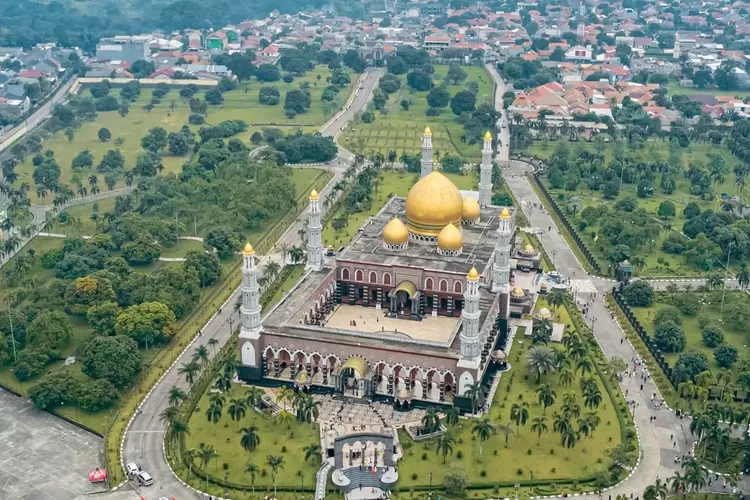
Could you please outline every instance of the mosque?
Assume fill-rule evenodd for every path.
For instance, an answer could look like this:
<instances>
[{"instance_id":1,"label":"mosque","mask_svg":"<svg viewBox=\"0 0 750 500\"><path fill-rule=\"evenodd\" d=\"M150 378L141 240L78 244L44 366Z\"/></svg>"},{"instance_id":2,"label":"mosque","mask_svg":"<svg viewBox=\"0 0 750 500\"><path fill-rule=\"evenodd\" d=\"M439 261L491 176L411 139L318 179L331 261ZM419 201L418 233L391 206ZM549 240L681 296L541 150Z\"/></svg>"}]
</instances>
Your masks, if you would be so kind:
<instances>
[{"instance_id":1,"label":"mosque","mask_svg":"<svg viewBox=\"0 0 750 500\"><path fill-rule=\"evenodd\" d=\"M406 198L392 197L383 208L364 223L348 246L330 258L324 254L319 196L314 190L309 197L307 236L307 270L300 282L261 319L257 258L250 243L243 252L239 378L253 384L289 384L301 390L342 394L356 398L393 400L394 404L442 403L471 408L465 391L475 383L485 381L506 341L511 305L510 285L515 226L513 208L492 206L492 135L488 132L484 137L478 191L460 191L452 181L433 167L432 133L428 127L423 136L420 180L410 190Z\"/></svg>"}]
</instances>

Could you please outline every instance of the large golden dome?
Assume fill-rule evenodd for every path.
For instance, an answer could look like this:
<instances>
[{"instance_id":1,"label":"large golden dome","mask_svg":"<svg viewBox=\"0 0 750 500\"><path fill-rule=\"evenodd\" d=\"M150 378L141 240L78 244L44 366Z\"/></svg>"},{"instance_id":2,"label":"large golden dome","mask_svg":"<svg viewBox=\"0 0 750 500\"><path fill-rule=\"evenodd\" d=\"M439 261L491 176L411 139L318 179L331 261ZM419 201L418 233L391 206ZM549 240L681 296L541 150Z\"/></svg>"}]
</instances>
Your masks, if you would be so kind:
<instances>
[{"instance_id":1,"label":"large golden dome","mask_svg":"<svg viewBox=\"0 0 750 500\"><path fill-rule=\"evenodd\" d=\"M407 226L410 232L422 235L436 237L447 224L460 225L463 213L463 201L459 190L448 178L438 171L433 171L414 185L409 192L406 201Z\"/></svg>"},{"instance_id":2,"label":"large golden dome","mask_svg":"<svg viewBox=\"0 0 750 500\"><path fill-rule=\"evenodd\" d=\"M383 234L384 242L390 245L398 245L406 243L408 239L408 231L406 227L399 218L394 218L384 227Z\"/></svg>"},{"instance_id":3,"label":"large golden dome","mask_svg":"<svg viewBox=\"0 0 750 500\"><path fill-rule=\"evenodd\" d=\"M462 216L464 220L475 220L480 218L480 207L477 201L473 197L467 196L463 201L463 211Z\"/></svg>"},{"instance_id":4,"label":"large golden dome","mask_svg":"<svg viewBox=\"0 0 750 500\"><path fill-rule=\"evenodd\" d=\"M249 242L247 242L243 250L243 255L250 256L248 255L253 255L256 253L255 252L252 246Z\"/></svg>"},{"instance_id":5,"label":"large golden dome","mask_svg":"<svg viewBox=\"0 0 750 500\"><path fill-rule=\"evenodd\" d=\"M439 233L437 238L438 246L441 250L452 251L456 251L462 249L463 240L461 232L454 224L447 224Z\"/></svg>"}]
</instances>

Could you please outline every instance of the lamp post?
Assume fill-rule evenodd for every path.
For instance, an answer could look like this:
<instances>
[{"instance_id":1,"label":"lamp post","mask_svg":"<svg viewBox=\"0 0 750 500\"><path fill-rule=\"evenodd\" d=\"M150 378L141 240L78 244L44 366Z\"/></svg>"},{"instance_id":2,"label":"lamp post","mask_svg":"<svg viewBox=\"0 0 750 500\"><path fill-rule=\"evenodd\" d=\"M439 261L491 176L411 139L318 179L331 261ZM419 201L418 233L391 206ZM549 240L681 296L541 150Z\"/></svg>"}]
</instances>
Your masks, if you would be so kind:
<instances>
[{"instance_id":1,"label":"lamp post","mask_svg":"<svg viewBox=\"0 0 750 500\"><path fill-rule=\"evenodd\" d=\"M730 241L729 244L728 250L727 263L725 269L725 275L723 285L722 301L720 311L720 321L724 322L723 321L723 311L725 299L726 289L726 283L728 276L728 272L731 253L732 245L734 243Z\"/></svg>"}]
</instances>

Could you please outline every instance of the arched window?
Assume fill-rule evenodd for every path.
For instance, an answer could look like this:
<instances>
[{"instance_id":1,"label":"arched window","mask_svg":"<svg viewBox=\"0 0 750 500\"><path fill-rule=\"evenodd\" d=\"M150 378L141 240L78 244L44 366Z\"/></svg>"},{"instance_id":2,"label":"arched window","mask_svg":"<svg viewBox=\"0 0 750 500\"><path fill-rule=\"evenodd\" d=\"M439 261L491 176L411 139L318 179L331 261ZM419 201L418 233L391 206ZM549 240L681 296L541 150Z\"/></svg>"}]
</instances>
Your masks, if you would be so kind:
<instances>
[{"instance_id":1,"label":"arched window","mask_svg":"<svg viewBox=\"0 0 750 500\"><path fill-rule=\"evenodd\" d=\"M462 282L457 280L457 281L454 282L454 293L457 294L461 294L462 292Z\"/></svg>"},{"instance_id":2,"label":"arched window","mask_svg":"<svg viewBox=\"0 0 750 500\"><path fill-rule=\"evenodd\" d=\"M350 278L350 273L348 269L344 268L341 273L341 279L344 280L349 280Z\"/></svg>"},{"instance_id":3,"label":"arched window","mask_svg":"<svg viewBox=\"0 0 750 500\"><path fill-rule=\"evenodd\" d=\"M425 289L428 290L432 290L434 286L434 283L432 278L427 278L425 281Z\"/></svg>"},{"instance_id":4,"label":"arched window","mask_svg":"<svg viewBox=\"0 0 750 500\"><path fill-rule=\"evenodd\" d=\"M440 283L440 291L445 292L449 291L448 290L448 284L447 280L441 280Z\"/></svg>"},{"instance_id":5,"label":"arched window","mask_svg":"<svg viewBox=\"0 0 750 500\"><path fill-rule=\"evenodd\" d=\"M384 285L391 285L391 275L388 273L384 273L383 277L383 281Z\"/></svg>"},{"instance_id":6,"label":"arched window","mask_svg":"<svg viewBox=\"0 0 750 500\"><path fill-rule=\"evenodd\" d=\"M356 270L355 275L355 281L364 281L363 276L363 271L361 270Z\"/></svg>"},{"instance_id":7,"label":"arched window","mask_svg":"<svg viewBox=\"0 0 750 500\"><path fill-rule=\"evenodd\" d=\"M377 274L374 272L370 272L369 277L369 282L372 283L377 283Z\"/></svg>"}]
</instances>

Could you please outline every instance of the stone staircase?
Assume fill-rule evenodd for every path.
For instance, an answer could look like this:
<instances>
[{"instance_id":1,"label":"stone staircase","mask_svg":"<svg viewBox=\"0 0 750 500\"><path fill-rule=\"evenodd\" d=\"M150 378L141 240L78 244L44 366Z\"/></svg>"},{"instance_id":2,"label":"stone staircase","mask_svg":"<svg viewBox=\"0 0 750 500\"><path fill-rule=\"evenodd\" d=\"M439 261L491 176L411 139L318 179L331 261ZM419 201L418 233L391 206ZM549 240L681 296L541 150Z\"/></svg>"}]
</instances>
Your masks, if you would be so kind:
<instances>
[{"instance_id":1,"label":"stone staircase","mask_svg":"<svg viewBox=\"0 0 750 500\"><path fill-rule=\"evenodd\" d=\"M341 471L350 480L350 484L346 489L346 493L360 488L361 485L364 489L375 487L375 488L384 489L384 488L380 480L381 475L385 469L379 467L376 473L371 473L369 468L364 467L360 471L359 467L352 467Z\"/></svg>"}]
</instances>

